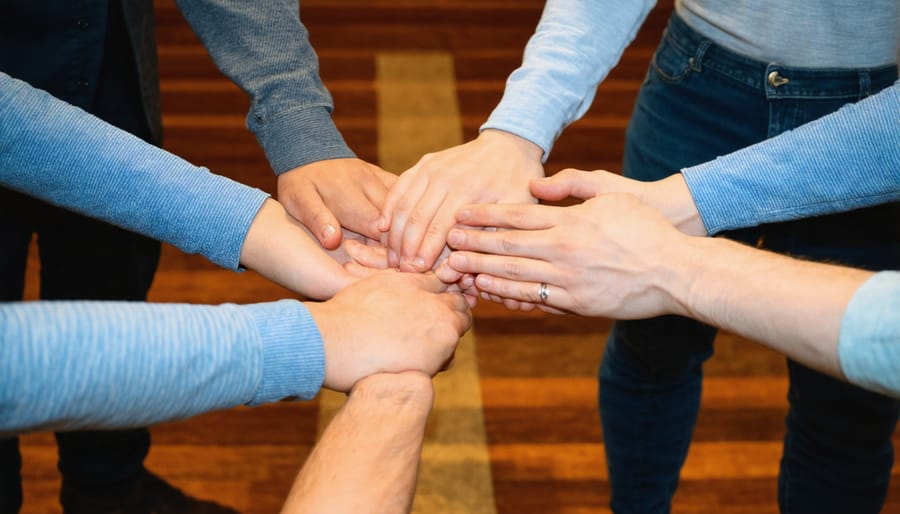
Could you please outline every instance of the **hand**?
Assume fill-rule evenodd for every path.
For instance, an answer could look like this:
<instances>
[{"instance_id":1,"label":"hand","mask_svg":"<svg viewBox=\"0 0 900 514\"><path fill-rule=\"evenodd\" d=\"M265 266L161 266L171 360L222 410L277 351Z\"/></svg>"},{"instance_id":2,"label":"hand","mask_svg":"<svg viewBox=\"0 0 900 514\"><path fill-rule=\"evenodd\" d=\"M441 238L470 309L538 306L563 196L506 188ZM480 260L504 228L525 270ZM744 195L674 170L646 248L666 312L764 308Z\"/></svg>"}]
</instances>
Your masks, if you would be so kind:
<instances>
[{"instance_id":1,"label":"hand","mask_svg":"<svg viewBox=\"0 0 900 514\"><path fill-rule=\"evenodd\" d=\"M570 207L556 207L537 205L475 205L466 207L458 213L457 220L462 224L477 227L500 227L512 230L492 231L453 229L447 242L455 249L448 262L458 272L477 274L475 284L478 289L494 296L532 303L550 311L554 309L592 316L605 316L623 319L644 318L675 311L681 308L671 295L658 286L666 277L657 276L666 261L679 259L678 250L688 238L679 232L660 214L630 194L605 194ZM541 283L547 283L549 295L543 304L538 295Z\"/></svg>"},{"instance_id":2,"label":"hand","mask_svg":"<svg viewBox=\"0 0 900 514\"><path fill-rule=\"evenodd\" d=\"M552 201L560 200L569 196L586 199L605 193L628 193L638 197L642 201L660 212L681 231L689 235L706 236L707 232L683 176L677 173L656 182L641 182L602 170L592 171L594 172L565 169L548 178L532 181L531 191L537 199Z\"/></svg>"},{"instance_id":3,"label":"hand","mask_svg":"<svg viewBox=\"0 0 900 514\"><path fill-rule=\"evenodd\" d=\"M322 246L328 249L335 249L341 244L343 227L376 240L381 236L378 226L382 205L388 190L397 179L395 175L359 159L331 159L316 162L295 168L280 175L277 180L278 198L288 211L311 231Z\"/></svg>"},{"instance_id":4,"label":"hand","mask_svg":"<svg viewBox=\"0 0 900 514\"><path fill-rule=\"evenodd\" d=\"M528 180L544 176L540 160L543 151L536 145L512 134L496 130L485 130L472 142L436 153L426 155L414 166L403 174L387 195L383 209L384 218L379 228L388 232L387 241L389 264L404 271L423 271L431 269L446 244L447 233L454 227L456 210L467 203L516 203L535 202L528 190Z\"/></svg>"},{"instance_id":5,"label":"hand","mask_svg":"<svg viewBox=\"0 0 900 514\"><path fill-rule=\"evenodd\" d=\"M308 230L288 214L278 202L268 199L263 204L252 223L243 244L240 257L240 263L269 279L310 299L327 299L357 279L340 265L348 259L340 250L327 254L309 234Z\"/></svg>"},{"instance_id":6,"label":"hand","mask_svg":"<svg viewBox=\"0 0 900 514\"><path fill-rule=\"evenodd\" d=\"M448 287L432 274L412 274L383 271L356 283L337 294L334 298L324 303L307 305L324 340L326 367L324 386L339 391L348 391L360 379L376 373L387 372L420 371L430 376L435 375L452 357L460 337L471 325L471 312L461 294L445 292Z\"/></svg>"}]
</instances>

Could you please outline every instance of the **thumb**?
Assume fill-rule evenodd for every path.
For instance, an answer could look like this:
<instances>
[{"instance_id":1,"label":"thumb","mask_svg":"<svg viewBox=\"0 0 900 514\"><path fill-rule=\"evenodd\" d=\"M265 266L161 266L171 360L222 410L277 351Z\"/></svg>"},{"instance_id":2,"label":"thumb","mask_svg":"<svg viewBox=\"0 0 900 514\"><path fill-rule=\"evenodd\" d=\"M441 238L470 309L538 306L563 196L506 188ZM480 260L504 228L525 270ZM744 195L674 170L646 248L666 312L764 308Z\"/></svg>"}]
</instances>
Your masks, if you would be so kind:
<instances>
[{"instance_id":1,"label":"thumb","mask_svg":"<svg viewBox=\"0 0 900 514\"><path fill-rule=\"evenodd\" d=\"M326 206L315 188L310 182L299 187L295 187L288 193L285 205L288 212L305 226L325 249L333 250L339 247L342 240L342 234L340 225L335 216Z\"/></svg>"},{"instance_id":2,"label":"thumb","mask_svg":"<svg viewBox=\"0 0 900 514\"><path fill-rule=\"evenodd\" d=\"M593 172L570 169L565 169L547 178L534 180L531 183L531 192L537 198L549 201L558 201L570 196L582 199L591 198L601 193L621 190L622 186L616 184L616 179L622 179L611 173L600 170Z\"/></svg>"}]
</instances>

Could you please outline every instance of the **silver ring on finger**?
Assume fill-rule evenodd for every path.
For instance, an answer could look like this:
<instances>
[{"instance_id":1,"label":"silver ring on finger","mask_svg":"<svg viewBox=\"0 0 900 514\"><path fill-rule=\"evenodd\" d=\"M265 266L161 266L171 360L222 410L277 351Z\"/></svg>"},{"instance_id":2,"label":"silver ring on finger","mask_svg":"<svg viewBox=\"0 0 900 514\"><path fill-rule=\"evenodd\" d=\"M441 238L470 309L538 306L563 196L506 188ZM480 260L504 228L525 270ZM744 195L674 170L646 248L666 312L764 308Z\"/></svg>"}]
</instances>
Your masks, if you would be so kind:
<instances>
[{"instance_id":1,"label":"silver ring on finger","mask_svg":"<svg viewBox=\"0 0 900 514\"><path fill-rule=\"evenodd\" d=\"M549 284L541 282L540 285L538 296L542 304L546 304L546 301L548 297L548 285Z\"/></svg>"}]
</instances>

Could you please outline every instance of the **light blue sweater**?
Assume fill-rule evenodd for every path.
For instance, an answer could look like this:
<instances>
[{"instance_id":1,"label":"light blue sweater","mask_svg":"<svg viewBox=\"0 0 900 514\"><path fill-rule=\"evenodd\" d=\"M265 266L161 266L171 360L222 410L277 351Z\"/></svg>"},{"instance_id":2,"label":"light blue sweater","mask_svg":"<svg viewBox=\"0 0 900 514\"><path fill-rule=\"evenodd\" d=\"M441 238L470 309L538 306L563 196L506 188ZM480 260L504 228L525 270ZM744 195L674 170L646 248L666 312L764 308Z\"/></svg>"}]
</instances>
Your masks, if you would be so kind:
<instances>
[{"instance_id":1,"label":"light blue sweater","mask_svg":"<svg viewBox=\"0 0 900 514\"><path fill-rule=\"evenodd\" d=\"M309 399L317 393L324 379L324 351L321 337L308 310L298 301L288 300L266 304L210 306L93 302L0 303L0 436L40 429L102 428L140 426L242 404L254 405L290 397ZM172 244L186 252L202 254L221 266L236 270L244 238L266 194L194 166L0 72L0 184Z\"/></svg>"}]
</instances>

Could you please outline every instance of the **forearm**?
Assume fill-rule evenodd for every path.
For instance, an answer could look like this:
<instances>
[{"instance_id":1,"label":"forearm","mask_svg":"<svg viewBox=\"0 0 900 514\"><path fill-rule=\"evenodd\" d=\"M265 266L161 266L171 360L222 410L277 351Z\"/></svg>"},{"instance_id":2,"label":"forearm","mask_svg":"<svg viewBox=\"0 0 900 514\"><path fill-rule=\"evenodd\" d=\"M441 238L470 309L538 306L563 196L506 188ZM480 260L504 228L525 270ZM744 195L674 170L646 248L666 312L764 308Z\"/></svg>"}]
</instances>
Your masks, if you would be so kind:
<instances>
[{"instance_id":1,"label":"forearm","mask_svg":"<svg viewBox=\"0 0 900 514\"><path fill-rule=\"evenodd\" d=\"M125 228L174 245L186 253L201 253L215 263L236 270L242 243L252 221L267 195L263 192L210 173L110 125L27 84L0 73L0 184L51 203Z\"/></svg>"},{"instance_id":2,"label":"forearm","mask_svg":"<svg viewBox=\"0 0 900 514\"><path fill-rule=\"evenodd\" d=\"M897 113L900 109L900 82L891 88L785 134L701 165L686 169L682 172L708 232L714 234L725 230L855 209L900 200L900 124Z\"/></svg>"},{"instance_id":3,"label":"forearm","mask_svg":"<svg viewBox=\"0 0 900 514\"><path fill-rule=\"evenodd\" d=\"M297 0L276 0L265 2L237 2L221 0L178 0L177 4L192 28L204 43L220 70L250 95L251 107L247 119L248 128L254 132L275 172L279 174L308 163L328 159L355 157L331 120L332 98L319 77L318 59L309 41L308 32L299 20L299 5Z\"/></svg>"},{"instance_id":4,"label":"forearm","mask_svg":"<svg viewBox=\"0 0 900 514\"><path fill-rule=\"evenodd\" d=\"M328 427L301 470L282 510L282 514L326 512L337 514L394 513L409 512L413 498L426 421L433 402L433 388L430 378L420 373L374 375L362 380L352 391L348 400Z\"/></svg>"},{"instance_id":5,"label":"forearm","mask_svg":"<svg viewBox=\"0 0 900 514\"><path fill-rule=\"evenodd\" d=\"M843 315L853 294L872 273L860 270L798 260L749 247L723 239L685 238L685 243L664 266L663 280L666 289L675 300L676 313L686 315L758 341L804 364L836 377L843 378L838 355L838 342Z\"/></svg>"},{"instance_id":6,"label":"forearm","mask_svg":"<svg viewBox=\"0 0 900 514\"><path fill-rule=\"evenodd\" d=\"M543 148L545 160L564 127L583 116L590 106L598 85L615 65L655 3L651 0L620 2L609 0L549 0L546 5L538 27L526 46L522 66L513 72L508 79L502 100L483 127L508 131L528 140Z\"/></svg>"},{"instance_id":7,"label":"forearm","mask_svg":"<svg viewBox=\"0 0 900 514\"><path fill-rule=\"evenodd\" d=\"M299 302L288 300L266 304L209 306L110 302L41 302L0 304L0 434L6 435L41 430L105 429L138 426L185 418L212 410L247 404L254 405L290 397L308 399L317 393L324 377L324 352L321 339L309 312Z\"/></svg>"}]
</instances>

